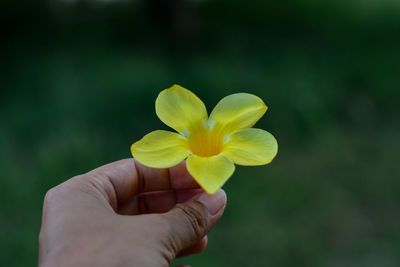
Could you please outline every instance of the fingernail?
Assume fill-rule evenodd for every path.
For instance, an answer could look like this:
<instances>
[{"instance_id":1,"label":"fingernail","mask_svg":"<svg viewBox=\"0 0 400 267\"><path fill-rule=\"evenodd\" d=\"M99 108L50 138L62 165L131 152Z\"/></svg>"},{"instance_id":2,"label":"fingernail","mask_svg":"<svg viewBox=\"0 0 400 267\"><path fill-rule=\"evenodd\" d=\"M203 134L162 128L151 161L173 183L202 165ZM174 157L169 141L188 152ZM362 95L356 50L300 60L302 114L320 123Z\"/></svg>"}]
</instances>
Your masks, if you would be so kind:
<instances>
[{"instance_id":1,"label":"fingernail","mask_svg":"<svg viewBox=\"0 0 400 267\"><path fill-rule=\"evenodd\" d=\"M205 192L200 195L196 200L200 202L206 206L210 215L214 215L222 208L226 205L226 199L227 199L225 191L221 189L216 192L217 193L212 194L208 194Z\"/></svg>"}]
</instances>

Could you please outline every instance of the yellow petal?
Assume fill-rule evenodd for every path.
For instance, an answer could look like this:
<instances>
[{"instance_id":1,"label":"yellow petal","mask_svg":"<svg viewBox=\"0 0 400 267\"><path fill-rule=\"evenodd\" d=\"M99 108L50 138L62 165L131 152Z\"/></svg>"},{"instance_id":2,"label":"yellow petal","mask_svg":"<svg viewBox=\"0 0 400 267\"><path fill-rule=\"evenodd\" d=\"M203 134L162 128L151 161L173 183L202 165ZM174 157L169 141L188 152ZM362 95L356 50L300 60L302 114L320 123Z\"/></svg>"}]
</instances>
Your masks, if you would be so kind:
<instances>
[{"instance_id":1,"label":"yellow petal","mask_svg":"<svg viewBox=\"0 0 400 267\"><path fill-rule=\"evenodd\" d=\"M168 168L176 165L182 161L187 157L189 153L187 141L184 137L176 133L167 131L160 130L156 130L146 135L140 140L134 143L131 147L131 152L134 158L138 161L144 165L151 167L158 168Z\"/></svg>"},{"instance_id":2,"label":"yellow petal","mask_svg":"<svg viewBox=\"0 0 400 267\"><path fill-rule=\"evenodd\" d=\"M207 193L212 194L219 190L232 174L234 173L235 167L231 160L221 154L209 157L202 157L194 155L190 155L187 160L187 168L189 172L198 183Z\"/></svg>"},{"instance_id":3,"label":"yellow petal","mask_svg":"<svg viewBox=\"0 0 400 267\"><path fill-rule=\"evenodd\" d=\"M246 129L242 129L235 132L229 136L228 141L225 145L223 149L223 153L232 160L235 164L251 166L258 165L262 165L270 163L277 153L278 149L278 145L276 140L273 135L266 131L261 129L251 128Z\"/></svg>"},{"instance_id":4,"label":"yellow petal","mask_svg":"<svg viewBox=\"0 0 400 267\"><path fill-rule=\"evenodd\" d=\"M194 94L190 91L178 85L171 86L171 88L161 91L156 100L156 114L165 124L186 136L189 134L194 125L201 125L202 121L207 118L207 112L204 103Z\"/></svg>"},{"instance_id":5,"label":"yellow petal","mask_svg":"<svg viewBox=\"0 0 400 267\"><path fill-rule=\"evenodd\" d=\"M250 128L266 113L267 107L262 100L258 97L252 94L244 93L237 93L224 97L215 107L210 116L211 123L215 123L218 128L222 129L226 132L230 132L238 129L245 128Z\"/></svg>"}]
</instances>

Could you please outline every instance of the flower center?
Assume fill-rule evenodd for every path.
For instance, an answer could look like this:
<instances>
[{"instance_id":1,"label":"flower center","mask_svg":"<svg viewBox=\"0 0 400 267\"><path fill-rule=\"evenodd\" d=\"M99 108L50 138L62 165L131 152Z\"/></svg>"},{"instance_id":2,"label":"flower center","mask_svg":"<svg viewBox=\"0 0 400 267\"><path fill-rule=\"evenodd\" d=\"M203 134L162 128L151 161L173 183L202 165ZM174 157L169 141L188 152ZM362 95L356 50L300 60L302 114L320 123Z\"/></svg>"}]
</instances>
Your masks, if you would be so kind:
<instances>
[{"instance_id":1,"label":"flower center","mask_svg":"<svg viewBox=\"0 0 400 267\"><path fill-rule=\"evenodd\" d=\"M217 155L222 151L223 143L223 136L217 131L213 130L208 127L199 127L198 129L194 130L188 138L189 143L189 147L193 154L203 157L207 157Z\"/></svg>"}]
</instances>

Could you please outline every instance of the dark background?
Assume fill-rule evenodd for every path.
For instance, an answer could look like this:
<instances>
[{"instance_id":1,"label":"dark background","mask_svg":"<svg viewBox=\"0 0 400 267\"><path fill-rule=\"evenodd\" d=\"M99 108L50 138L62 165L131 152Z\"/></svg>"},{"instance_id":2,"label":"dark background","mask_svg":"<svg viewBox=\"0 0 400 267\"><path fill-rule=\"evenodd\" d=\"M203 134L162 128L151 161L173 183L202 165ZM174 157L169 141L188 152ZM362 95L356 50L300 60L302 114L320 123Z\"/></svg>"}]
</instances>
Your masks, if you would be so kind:
<instances>
[{"instance_id":1,"label":"dark background","mask_svg":"<svg viewBox=\"0 0 400 267\"><path fill-rule=\"evenodd\" d=\"M0 266L35 266L37 259L37 238L40 227L42 200L47 190L71 177L106 163L130 156L129 146L151 130L166 129L154 113L154 101L160 91L177 83L193 91L205 102L209 110L224 96L241 91L253 93L261 97L270 108L257 125L273 133L278 141L280 151L271 165L257 167L240 167L224 187L228 195L228 205L225 215L209 235L209 247L204 253L175 262L201 266L353 266L400 267L400 169L399 165L400 137L399 111L400 57L400 2L393 0L318 1L314 0L284 2L280 1L171 1L87 0L9 1L0 2L1 25L0 80Z\"/></svg>"}]
</instances>

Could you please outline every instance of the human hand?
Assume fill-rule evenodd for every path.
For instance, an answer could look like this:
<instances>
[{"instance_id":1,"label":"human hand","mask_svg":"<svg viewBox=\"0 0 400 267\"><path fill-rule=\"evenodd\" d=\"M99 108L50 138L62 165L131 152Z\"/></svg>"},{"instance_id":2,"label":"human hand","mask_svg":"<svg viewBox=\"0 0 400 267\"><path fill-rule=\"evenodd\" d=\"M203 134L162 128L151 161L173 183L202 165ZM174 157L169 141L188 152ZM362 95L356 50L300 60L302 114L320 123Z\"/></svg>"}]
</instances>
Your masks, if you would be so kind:
<instances>
[{"instance_id":1,"label":"human hand","mask_svg":"<svg viewBox=\"0 0 400 267\"><path fill-rule=\"evenodd\" d=\"M168 169L154 169L146 167L130 158L103 166L85 174L77 176L49 190L44 200L42 224L39 239L39 265L43 267L108 266L168 266L175 257L201 252L207 245L207 234L213 226L222 216L226 203L225 191L221 190L210 196L200 189L188 172L184 163Z\"/></svg>"}]
</instances>

